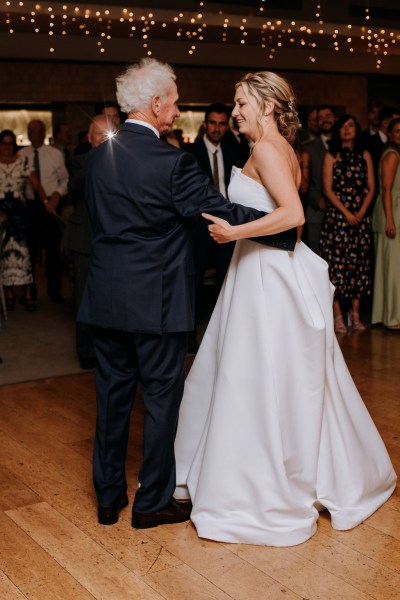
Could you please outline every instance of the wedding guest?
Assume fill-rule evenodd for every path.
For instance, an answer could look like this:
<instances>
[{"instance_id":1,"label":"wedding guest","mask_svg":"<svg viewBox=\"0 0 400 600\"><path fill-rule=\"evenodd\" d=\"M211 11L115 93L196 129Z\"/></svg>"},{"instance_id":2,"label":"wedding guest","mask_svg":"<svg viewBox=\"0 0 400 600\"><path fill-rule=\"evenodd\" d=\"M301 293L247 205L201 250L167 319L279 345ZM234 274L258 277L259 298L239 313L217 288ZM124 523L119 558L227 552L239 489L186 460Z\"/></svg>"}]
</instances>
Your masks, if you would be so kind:
<instances>
[{"instance_id":1,"label":"wedding guest","mask_svg":"<svg viewBox=\"0 0 400 600\"><path fill-rule=\"evenodd\" d=\"M306 143L318 137L320 133L318 125L317 108L316 107L309 109L307 116L307 129L300 128L298 133L299 139L301 143Z\"/></svg>"},{"instance_id":2,"label":"wedding guest","mask_svg":"<svg viewBox=\"0 0 400 600\"><path fill-rule=\"evenodd\" d=\"M83 154L87 154L90 150L91 146L88 140L88 130L84 130L80 132L79 131L77 138L77 142L78 142L73 152L74 156L78 156Z\"/></svg>"},{"instance_id":3,"label":"wedding guest","mask_svg":"<svg viewBox=\"0 0 400 600\"><path fill-rule=\"evenodd\" d=\"M118 104L112 101L106 101L103 105L101 112L104 115L110 120L114 130L118 130L121 125L121 115Z\"/></svg>"},{"instance_id":4,"label":"wedding guest","mask_svg":"<svg viewBox=\"0 0 400 600\"><path fill-rule=\"evenodd\" d=\"M383 323L388 329L400 331L400 183L400 118L394 118L387 127L388 143L381 157L379 171L381 184L379 194L374 208L372 228L375 233L375 274L373 294L372 323Z\"/></svg>"},{"instance_id":5,"label":"wedding guest","mask_svg":"<svg viewBox=\"0 0 400 600\"><path fill-rule=\"evenodd\" d=\"M394 107L390 107L384 106L379 112L379 120L378 131L367 140L366 148L369 152L372 158L376 184L376 196L379 192L379 162L388 140L387 129L390 122L393 118L400 117L400 110Z\"/></svg>"},{"instance_id":6,"label":"wedding guest","mask_svg":"<svg viewBox=\"0 0 400 600\"><path fill-rule=\"evenodd\" d=\"M225 137L229 130L229 121L231 110L228 106L222 103L213 103L206 107L204 119L204 133L202 137L192 144L186 145L185 149L194 155L200 167L207 173L214 188L227 198L227 189L230 179L233 166L243 166L249 154L244 155L240 145L235 140L234 144ZM216 285L218 292L221 287L231 259L235 244L216 245L209 236L205 221L199 223L195 229L194 236L195 285L196 325L197 330L201 316L205 309L203 282L207 268L213 267L215 271ZM196 353L198 347L197 332L193 332L190 337L189 344L189 353Z\"/></svg>"},{"instance_id":7,"label":"wedding guest","mask_svg":"<svg viewBox=\"0 0 400 600\"><path fill-rule=\"evenodd\" d=\"M325 220L322 226L320 254L328 262L330 278L335 288L334 307L335 332L344 334L347 330L343 317L341 304L348 299L351 303L351 309L348 316L353 329L360 331L366 329L360 319L360 299L371 293L371 264L372 238L370 217L368 213L368 208L374 198L374 177L373 166L370 154L363 149L360 126L354 115L346 114L338 118L334 126L328 152L325 157L323 165L323 191L328 203Z\"/></svg>"},{"instance_id":8,"label":"wedding guest","mask_svg":"<svg viewBox=\"0 0 400 600\"><path fill-rule=\"evenodd\" d=\"M20 156L27 157L41 183L47 197L46 210L32 185L28 182L26 189L26 194L28 217L28 243L33 274L35 283L35 274L36 258L40 242L44 250L47 282L47 292L50 299L56 303L64 303L64 298L61 292L62 282L61 233L60 225L55 215L62 198L67 193L68 179L68 172L65 166L62 153L56 148L45 144L46 130L45 125L41 120L35 119L28 122L28 137L31 142L31 146L23 148L18 152ZM36 297L36 284L33 288L33 296Z\"/></svg>"},{"instance_id":9,"label":"wedding guest","mask_svg":"<svg viewBox=\"0 0 400 600\"><path fill-rule=\"evenodd\" d=\"M71 260L73 275L73 296L75 312L77 314L89 270L91 255L92 230L85 197L85 162L88 154L83 154L75 157L75 172L69 182L69 192L74 206L74 210L66 225L62 240L63 247L67 249ZM76 349L81 369L88 370L95 368L93 340L93 332L91 326L76 322ZM88 133L88 141L91 148L95 148L108 139L114 133L110 120L104 115L98 115L92 119Z\"/></svg>"},{"instance_id":10,"label":"wedding guest","mask_svg":"<svg viewBox=\"0 0 400 600\"><path fill-rule=\"evenodd\" d=\"M71 143L71 134L69 125L66 123L60 123L54 126L53 133L53 147L57 148L62 153L67 170L70 157L70 152L69 147Z\"/></svg>"},{"instance_id":11,"label":"wedding guest","mask_svg":"<svg viewBox=\"0 0 400 600\"><path fill-rule=\"evenodd\" d=\"M322 105L317 108L317 119L319 134L316 138L304 144L304 150L308 151L309 182L307 194L305 196L306 211L305 215L306 219L306 223L305 228L307 236L307 242L309 246L315 253L319 253L321 230L322 223L324 219L327 205L323 194L322 175L322 168L324 157L328 149L328 143L331 137L332 131L336 118L333 108L327 105Z\"/></svg>"},{"instance_id":12,"label":"wedding guest","mask_svg":"<svg viewBox=\"0 0 400 600\"><path fill-rule=\"evenodd\" d=\"M384 106L383 102L377 100L370 103L369 106L367 115L368 125L366 129L362 131L362 139L365 146L367 148L371 137L372 136L379 132L379 115L380 111Z\"/></svg>"},{"instance_id":13,"label":"wedding guest","mask_svg":"<svg viewBox=\"0 0 400 600\"><path fill-rule=\"evenodd\" d=\"M31 286L33 279L27 239L28 219L26 204L24 193L27 180L32 185L44 210L51 214L54 210L48 202L46 195L28 158L20 156L16 153L17 147L15 134L10 130L5 129L0 134L0 210L6 215L6 238L0 259L1 277L1 283L5 287L6 305L8 311L13 311L15 304L14 287L22 287L24 291L25 307L28 312L36 311L36 305L32 297Z\"/></svg>"}]
</instances>

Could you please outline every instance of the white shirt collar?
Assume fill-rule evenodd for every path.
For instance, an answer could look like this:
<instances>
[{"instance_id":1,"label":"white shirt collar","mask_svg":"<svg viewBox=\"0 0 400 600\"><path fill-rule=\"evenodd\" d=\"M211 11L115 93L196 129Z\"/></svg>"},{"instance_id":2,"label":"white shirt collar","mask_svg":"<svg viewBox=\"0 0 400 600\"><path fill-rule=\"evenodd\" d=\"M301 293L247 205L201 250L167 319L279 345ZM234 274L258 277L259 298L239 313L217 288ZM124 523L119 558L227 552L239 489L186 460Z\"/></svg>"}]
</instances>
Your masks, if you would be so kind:
<instances>
[{"instance_id":1,"label":"white shirt collar","mask_svg":"<svg viewBox=\"0 0 400 600\"><path fill-rule=\"evenodd\" d=\"M330 140L330 135L329 137L323 134L321 134L320 137L323 144L326 149L328 150L329 146L328 143Z\"/></svg>"},{"instance_id":2,"label":"white shirt collar","mask_svg":"<svg viewBox=\"0 0 400 600\"><path fill-rule=\"evenodd\" d=\"M145 121L134 119L126 119L125 123L131 123L139 125L146 127L150 129L156 134L158 138L160 138L160 134L158 130L153 126L149 123Z\"/></svg>"},{"instance_id":3,"label":"white shirt collar","mask_svg":"<svg viewBox=\"0 0 400 600\"><path fill-rule=\"evenodd\" d=\"M380 130L379 129L378 133L382 141L382 142L386 144L388 140L388 136L385 134Z\"/></svg>"},{"instance_id":4,"label":"white shirt collar","mask_svg":"<svg viewBox=\"0 0 400 600\"><path fill-rule=\"evenodd\" d=\"M221 146L221 144L218 144L218 146L216 146L210 142L205 134L204 133L203 140L204 142L208 151L210 154L214 154L216 150L219 150Z\"/></svg>"}]
</instances>

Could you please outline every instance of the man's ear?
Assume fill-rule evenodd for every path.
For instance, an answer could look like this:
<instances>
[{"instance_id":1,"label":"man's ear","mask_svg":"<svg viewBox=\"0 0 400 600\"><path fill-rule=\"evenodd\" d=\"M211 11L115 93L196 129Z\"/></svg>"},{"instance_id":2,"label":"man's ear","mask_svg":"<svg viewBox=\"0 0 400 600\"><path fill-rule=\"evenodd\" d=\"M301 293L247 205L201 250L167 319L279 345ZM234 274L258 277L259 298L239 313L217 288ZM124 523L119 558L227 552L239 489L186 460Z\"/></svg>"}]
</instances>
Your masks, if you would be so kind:
<instances>
[{"instance_id":1,"label":"man's ear","mask_svg":"<svg viewBox=\"0 0 400 600\"><path fill-rule=\"evenodd\" d=\"M160 96L153 96L152 100L151 101L151 107L155 115L158 115L160 111L161 101Z\"/></svg>"}]
</instances>

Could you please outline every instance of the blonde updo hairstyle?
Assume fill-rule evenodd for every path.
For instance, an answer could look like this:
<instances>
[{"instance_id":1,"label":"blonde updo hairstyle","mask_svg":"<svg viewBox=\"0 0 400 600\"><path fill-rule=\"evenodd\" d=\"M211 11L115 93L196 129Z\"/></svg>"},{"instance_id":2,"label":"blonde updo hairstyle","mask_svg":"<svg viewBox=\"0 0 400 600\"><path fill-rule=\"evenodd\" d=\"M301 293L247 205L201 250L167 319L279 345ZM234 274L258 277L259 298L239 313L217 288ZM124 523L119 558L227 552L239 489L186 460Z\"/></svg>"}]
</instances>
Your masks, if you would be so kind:
<instances>
[{"instance_id":1,"label":"blonde updo hairstyle","mask_svg":"<svg viewBox=\"0 0 400 600\"><path fill-rule=\"evenodd\" d=\"M298 113L296 109L296 99L291 85L282 77L272 72L266 71L246 74L236 85L236 88L242 86L246 94L253 96L256 100L258 104L258 119L261 129L261 123L265 110L266 102L271 101L274 103L274 114L278 129L282 136L289 142L293 142L296 137L297 131L300 125Z\"/></svg>"}]
</instances>

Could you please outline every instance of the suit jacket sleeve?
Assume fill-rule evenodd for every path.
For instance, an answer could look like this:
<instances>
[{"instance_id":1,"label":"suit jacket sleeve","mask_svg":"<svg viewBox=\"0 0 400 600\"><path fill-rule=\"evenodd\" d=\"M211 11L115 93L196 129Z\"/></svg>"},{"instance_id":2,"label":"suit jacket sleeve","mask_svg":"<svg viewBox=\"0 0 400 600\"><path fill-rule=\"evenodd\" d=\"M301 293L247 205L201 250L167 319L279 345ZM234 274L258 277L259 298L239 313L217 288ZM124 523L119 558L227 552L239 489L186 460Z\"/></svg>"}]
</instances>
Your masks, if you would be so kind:
<instances>
[{"instance_id":1,"label":"suit jacket sleeve","mask_svg":"<svg viewBox=\"0 0 400 600\"><path fill-rule=\"evenodd\" d=\"M263 217L266 213L238 204L230 203L212 187L208 176L200 169L194 156L188 153L181 153L172 174L172 200L179 214L186 219L200 220L202 212L206 212L224 219L233 225L245 223ZM257 237L252 239L262 244L288 250L293 250L296 243L297 233L295 228L278 234Z\"/></svg>"}]
</instances>

